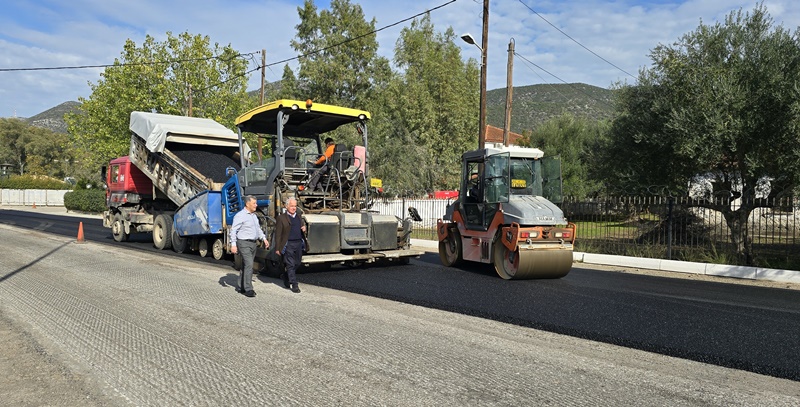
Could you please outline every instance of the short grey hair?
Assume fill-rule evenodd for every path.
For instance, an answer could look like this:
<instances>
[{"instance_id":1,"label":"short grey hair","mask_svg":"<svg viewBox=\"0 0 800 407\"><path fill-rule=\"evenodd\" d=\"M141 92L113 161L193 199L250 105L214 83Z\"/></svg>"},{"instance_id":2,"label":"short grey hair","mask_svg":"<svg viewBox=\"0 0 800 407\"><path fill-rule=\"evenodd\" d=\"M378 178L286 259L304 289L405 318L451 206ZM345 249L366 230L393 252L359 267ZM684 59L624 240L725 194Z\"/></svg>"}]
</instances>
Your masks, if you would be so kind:
<instances>
[{"instance_id":1,"label":"short grey hair","mask_svg":"<svg viewBox=\"0 0 800 407\"><path fill-rule=\"evenodd\" d=\"M251 201L256 201L256 197L252 195L246 195L244 198L244 203L245 205Z\"/></svg>"},{"instance_id":2,"label":"short grey hair","mask_svg":"<svg viewBox=\"0 0 800 407\"><path fill-rule=\"evenodd\" d=\"M298 202L296 197L292 196L289 196L285 201L284 206L288 206L289 202L291 201L295 201L296 204Z\"/></svg>"}]
</instances>

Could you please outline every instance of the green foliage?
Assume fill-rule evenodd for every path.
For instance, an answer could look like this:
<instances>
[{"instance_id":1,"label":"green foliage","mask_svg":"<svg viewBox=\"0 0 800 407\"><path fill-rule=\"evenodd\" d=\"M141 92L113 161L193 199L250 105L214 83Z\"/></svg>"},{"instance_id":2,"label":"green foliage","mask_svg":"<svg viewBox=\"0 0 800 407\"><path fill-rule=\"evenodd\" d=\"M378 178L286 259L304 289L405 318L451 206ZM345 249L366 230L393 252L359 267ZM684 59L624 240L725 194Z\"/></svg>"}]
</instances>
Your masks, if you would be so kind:
<instances>
[{"instance_id":1,"label":"green foliage","mask_svg":"<svg viewBox=\"0 0 800 407\"><path fill-rule=\"evenodd\" d=\"M479 107L479 77L478 66L474 60L464 63L452 28L443 33L437 32L427 15L402 30L395 47L395 65L403 72L396 74L380 97L374 101L376 111L372 134L372 151L374 175L382 178L393 192L445 189L454 189L458 185L460 173L460 155L467 150L474 149L476 144Z\"/></svg>"},{"instance_id":2,"label":"green foliage","mask_svg":"<svg viewBox=\"0 0 800 407\"><path fill-rule=\"evenodd\" d=\"M562 115L567 115L593 122L600 122L611 119L613 115L613 91L608 89L580 83L570 84L539 84L513 87L511 125L511 130L520 133L537 129L546 122ZM487 123L502 129L505 121L505 110L507 89L504 87L487 91Z\"/></svg>"},{"instance_id":3,"label":"green foliage","mask_svg":"<svg viewBox=\"0 0 800 407\"><path fill-rule=\"evenodd\" d=\"M599 170L609 186L614 185L625 189L614 192L635 193L637 188L659 193L686 194L692 178L702 176L710 182L701 206L721 211L728 225L737 252L752 262L752 242L743 227L753 209L767 202L756 198L760 182L770 178L769 199L790 193L800 178L800 149L785 147L797 145L800 128L800 92L797 87L800 76L800 35L788 31L781 26L775 27L763 4L758 4L752 13L733 12L726 17L724 24L702 25L672 45L659 45L652 52L653 67L640 73L638 86L622 86L618 93L618 110ZM727 199L742 198L742 204L734 211Z\"/></svg>"},{"instance_id":4,"label":"green foliage","mask_svg":"<svg viewBox=\"0 0 800 407\"><path fill-rule=\"evenodd\" d=\"M780 147L796 144L800 121L800 91L796 88L800 74L800 38L781 27L775 27L762 4L751 13L734 12L727 16L724 24L702 25L695 31L685 35L674 45L660 45L652 51L653 69L641 71L638 86L622 86L619 92L618 113L612 130L605 170L608 181L622 182L625 187L663 185L674 191L685 191L691 178L699 174L708 174L714 178L712 196L722 192L730 196L737 188L745 198L754 196L758 179L771 176L779 186L776 190L787 191L800 177L800 150Z\"/></svg>"},{"instance_id":5,"label":"green foliage","mask_svg":"<svg viewBox=\"0 0 800 407\"><path fill-rule=\"evenodd\" d=\"M92 213L99 213L106 210L106 196L104 190L96 189L81 189L68 192L64 195L64 205L67 210Z\"/></svg>"},{"instance_id":6,"label":"green foliage","mask_svg":"<svg viewBox=\"0 0 800 407\"><path fill-rule=\"evenodd\" d=\"M103 181L99 177L95 177L89 178L83 177L77 179L74 186L73 190L96 189L103 190Z\"/></svg>"},{"instance_id":7,"label":"green foliage","mask_svg":"<svg viewBox=\"0 0 800 407\"><path fill-rule=\"evenodd\" d=\"M15 175L5 179L0 179L0 188L5 189L29 189L52 190L66 190L73 188L68 184L59 180L47 177L30 175Z\"/></svg>"},{"instance_id":8,"label":"green foliage","mask_svg":"<svg viewBox=\"0 0 800 407\"><path fill-rule=\"evenodd\" d=\"M387 59L377 55L378 45L376 38L374 17L369 23L365 19L361 6L351 3L347 0L331 0L329 10L318 11L312 0L306 0L302 8L298 6L298 11L301 22L297 26L297 37L291 41L292 48L300 54L300 67L293 98L303 100L310 98L316 102L359 108L370 106L376 93L381 91L391 75L391 70Z\"/></svg>"},{"instance_id":9,"label":"green foliage","mask_svg":"<svg viewBox=\"0 0 800 407\"><path fill-rule=\"evenodd\" d=\"M114 66L106 68L98 82L90 85L92 93L88 99L80 99L82 104L78 113L69 114L65 117L70 132L86 156L86 160L97 168L109 159L127 154L130 140L129 123L131 111L148 111L178 115L188 115L190 97L193 116L211 118L231 128L235 118L255 104L246 94L247 76L245 72L248 63L230 45L223 47L216 43L212 46L208 37L183 33L177 36L168 31L166 42L160 43L148 35L140 47L129 39L124 45L120 58L116 60Z\"/></svg>"},{"instance_id":10,"label":"green foliage","mask_svg":"<svg viewBox=\"0 0 800 407\"><path fill-rule=\"evenodd\" d=\"M549 120L534 130L529 137L528 142L529 146L542 149L546 156L560 155L562 165L563 194L579 199L584 199L589 196L597 195L601 189L601 183L592 179L590 171L595 152L597 148L607 136L608 126L603 122L596 122L583 118L578 118L570 114L564 114L559 117Z\"/></svg>"},{"instance_id":11,"label":"green foliage","mask_svg":"<svg viewBox=\"0 0 800 407\"><path fill-rule=\"evenodd\" d=\"M73 152L70 147L68 135L43 128L29 125L24 121L13 118L0 118L0 163L6 163L13 164L17 173L48 176L62 178L69 174L74 166Z\"/></svg>"}]
</instances>

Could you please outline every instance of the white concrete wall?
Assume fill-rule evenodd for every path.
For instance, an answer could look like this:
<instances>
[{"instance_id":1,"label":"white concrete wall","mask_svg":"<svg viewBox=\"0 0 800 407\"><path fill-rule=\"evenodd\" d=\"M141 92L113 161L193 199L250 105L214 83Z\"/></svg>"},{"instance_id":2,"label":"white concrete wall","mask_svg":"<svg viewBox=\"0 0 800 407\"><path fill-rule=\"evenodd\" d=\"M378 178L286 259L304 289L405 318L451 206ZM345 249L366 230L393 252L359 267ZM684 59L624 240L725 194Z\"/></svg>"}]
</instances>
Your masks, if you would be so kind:
<instances>
[{"instance_id":1,"label":"white concrete wall","mask_svg":"<svg viewBox=\"0 0 800 407\"><path fill-rule=\"evenodd\" d=\"M30 190L8 189L0 189L0 204L11 206L31 206L35 204L38 206L64 206L64 195L71 190Z\"/></svg>"}]
</instances>

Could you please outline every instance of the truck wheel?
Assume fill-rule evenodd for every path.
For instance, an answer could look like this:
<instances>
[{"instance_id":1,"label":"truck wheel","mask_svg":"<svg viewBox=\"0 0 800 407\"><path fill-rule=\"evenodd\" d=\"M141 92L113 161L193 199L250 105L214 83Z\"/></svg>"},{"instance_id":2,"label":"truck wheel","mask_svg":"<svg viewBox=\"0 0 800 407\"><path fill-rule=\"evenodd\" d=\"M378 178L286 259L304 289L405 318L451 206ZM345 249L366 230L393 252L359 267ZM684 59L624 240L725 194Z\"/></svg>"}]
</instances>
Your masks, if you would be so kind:
<instances>
[{"instance_id":1,"label":"truck wheel","mask_svg":"<svg viewBox=\"0 0 800 407\"><path fill-rule=\"evenodd\" d=\"M460 234L456 228L452 229L447 238L439 242L439 249L440 259L443 265L450 267L451 266L455 266L462 262L462 244Z\"/></svg>"},{"instance_id":2,"label":"truck wheel","mask_svg":"<svg viewBox=\"0 0 800 407\"><path fill-rule=\"evenodd\" d=\"M168 215L162 214L157 216L154 222L153 231L152 233L154 246L160 250L168 249L172 247L172 241L171 237L172 233L172 217Z\"/></svg>"},{"instance_id":3,"label":"truck wheel","mask_svg":"<svg viewBox=\"0 0 800 407\"><path fill-rule=\"evenodd\" d=\"M215 239L212 245L212 255L215 260L221 260L223 257L225 253L224 252L224 244L221 238L216 238L218 239Z\"/></svg>"},{"instance_id":4,"label":"truck wheel","mask_svg":"<svg viewBox=\"0 0 800 407\"><path fill-rule=\"evenodd\" d=\"M202 257L206 257L209 253L209 247L208 240L204 238L200 238L198 242L198 254Z\"/></svg>"},{"instance_id":5,"label":"truck wheel","mask_svg":"<svg viewBox=\"0 0 800 407\"><path fill-rule=\"evenodd\" d=\"M124 242L128 240L129 234L125 232L124 221L121 213L116 213L113 218L112 229L112 234L115 241L120 242Z\"/></svg>"},{"instance_id":6,"label":"truck wheel","mask_svg":"<svg viewBox=\"0 0 800 407\"><path fill-rule=\"evenodd\" d=\"M172 246L173 250L177 253L186 253L188 250L188 239L183 237L179 236L177 232L173 229L171 236Z\"/></svg>"}]
</instances>

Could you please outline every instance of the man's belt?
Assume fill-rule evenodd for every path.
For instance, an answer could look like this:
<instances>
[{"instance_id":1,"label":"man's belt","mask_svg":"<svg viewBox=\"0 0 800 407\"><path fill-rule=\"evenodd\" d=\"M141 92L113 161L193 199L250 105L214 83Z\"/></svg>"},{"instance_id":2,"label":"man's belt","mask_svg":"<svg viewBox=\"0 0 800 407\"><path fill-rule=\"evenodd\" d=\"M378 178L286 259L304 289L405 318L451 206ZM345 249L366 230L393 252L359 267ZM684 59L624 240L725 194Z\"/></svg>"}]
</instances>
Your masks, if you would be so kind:
<instances>
[{"instance_id":1,"label":"man's belt","mask_svg":"<svg viewBox=\"0 0 800 407\"><path fill-rule=\"evenodd\" d=\"M255 239L237 239L240 241L253 242L257 242L257 240Z\"/></svg>"}]
</instances>

